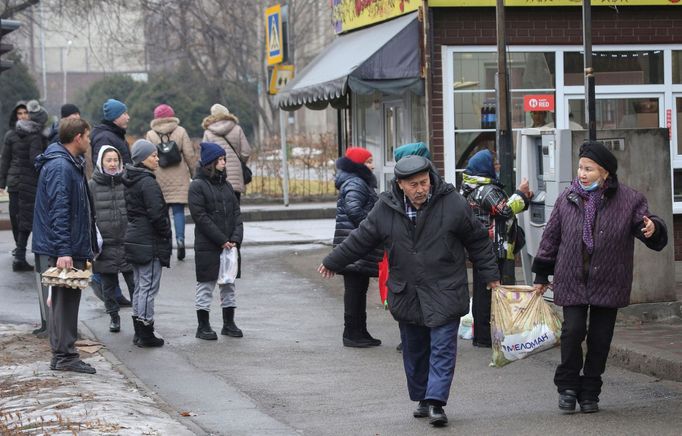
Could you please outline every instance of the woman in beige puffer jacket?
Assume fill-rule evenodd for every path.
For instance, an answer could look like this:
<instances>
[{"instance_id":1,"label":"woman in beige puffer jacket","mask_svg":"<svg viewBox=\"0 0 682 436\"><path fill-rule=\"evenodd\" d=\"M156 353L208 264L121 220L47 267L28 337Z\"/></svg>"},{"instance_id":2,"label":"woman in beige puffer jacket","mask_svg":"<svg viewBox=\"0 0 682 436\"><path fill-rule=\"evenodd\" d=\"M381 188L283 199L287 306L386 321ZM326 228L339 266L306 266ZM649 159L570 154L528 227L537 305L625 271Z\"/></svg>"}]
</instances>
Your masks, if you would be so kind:
<instances>
[{"instance_id":1,"label":"woman in beige puffer jacket","mask_svg":"<svg viewBox=\"0 0 682 436\"><path fill-rule=\"evenodd\" d=\"M189 184L193 175L196 161L193 145L186 130L180 125L171 106L162 103L154 109L154 118L150 124L151 129L146 133L146 139L156 145L162 143L161 135L165 139L167 134L170 140L175 141L180 151L181 159L180 163L163 168L159 167L155 172L156 179L160 186L165 200L172 210L174 219L178 260L183 260L185 256L185 206L188 202L188 196Z\"/></svg>"},{"instance_id":2,"label":"woman in beige puffer jacket","mask_svg":"<svg viewBox=\"0 0 682 436\"><path fill-rule=\"evenodd\" d=\"M225 170L227 174L227 179L232 186L239 201L242 194L246 191L241 165L239 158L232 148L238 153L242 160L246 162L250 156L251 150L250 146L240 125L237 117L229 112L225 106L218 104L214 104L211 108L211 114L203 120L202 126L205 130L202 142L212 142L220 145L226 150L226 165ZM228 145L228 140L232 146Z\"/></svg>"}]
</instances>

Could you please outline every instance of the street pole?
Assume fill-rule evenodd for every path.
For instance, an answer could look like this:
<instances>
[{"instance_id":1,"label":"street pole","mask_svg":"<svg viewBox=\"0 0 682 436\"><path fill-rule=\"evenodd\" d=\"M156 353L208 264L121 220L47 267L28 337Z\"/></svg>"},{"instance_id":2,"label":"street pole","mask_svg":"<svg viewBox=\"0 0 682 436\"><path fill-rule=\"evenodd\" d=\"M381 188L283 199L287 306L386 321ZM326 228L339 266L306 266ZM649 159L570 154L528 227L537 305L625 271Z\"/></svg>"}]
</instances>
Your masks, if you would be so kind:
<instances>
[{"instance_id":1,"label":"street pole","mask_svg":"<svg viewBox=\"0 0 682 436\"><path fill-rule=\"evenodd\" d=\"M42 76L43 98L43 105L47 100L47 87L46 68L45 45L45 25L44 2L40 2L40 29L41 51L41 62Z\"/></svg>"},{"instance_id":2,"label":"street pole","mask_svg":"<svg viewBox=\"0 0 682 436\"><path fill-rule=\"evenodd\" d=\"M289 206L289 177L287 156L286 125L286 120L287 116L284 110L280 108L279 112L280 139L281 147L282 181L283 199L284 206Z\"/></svg>"},{"instance_id":3,"label":"street pole","mask_svg":"<svg viewBox=\"0 0 682 436\"><path fill-rule=\"evenodd\" d=\"M66 52L65 52L62 64L63 70L63 101L62 105L67 103L67 67L66 65L68 57L72 43L72 39L67 42Z\"/></svg>"},{"instance_id":4,"label":"street pole","mask_svg":"<svg viewBox=\"0 0 682 436\"><path fill-rule=\"evenodd\" d=\"M500 181L504 186L506 191L510 196L514 189L513 164L513 147L512 134L510 122L511 117L509 107L509 100L510 96L508 82L505 25L505 13L504 0L497 0L496 9L497 50L498 58L497 87L497 109L496 136L497 150L501 167L500 170Z\"/></svg>"},{"instance_id":5,"label":"street pole","mask_svg":"<svg viewBox=\"0 0 682 436\"><path fill-rule=\"evenodd\" d=\"M585 115L588 128L588 136L589 140L596 140L596 117L595 94L595 82L594 73L592 65L592 42L591 33L592 29L591 16L591 4L590 0L583 0L582 12L583 24L584 63L585 107Z\"/></svg>"}]
</instances>

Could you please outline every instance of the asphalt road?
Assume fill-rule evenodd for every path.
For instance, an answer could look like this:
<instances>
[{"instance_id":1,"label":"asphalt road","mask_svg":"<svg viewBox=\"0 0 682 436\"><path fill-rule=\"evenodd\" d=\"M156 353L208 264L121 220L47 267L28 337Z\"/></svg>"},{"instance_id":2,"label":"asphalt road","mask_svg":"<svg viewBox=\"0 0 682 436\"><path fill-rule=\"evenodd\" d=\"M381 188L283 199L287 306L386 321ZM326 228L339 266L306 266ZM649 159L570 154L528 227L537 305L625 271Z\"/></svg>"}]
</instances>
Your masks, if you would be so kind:
<instances>
[{"instance_id":1,"label":"asphalt road","mask_svg":"<svg viewBox=\"0 0 682 436\"><path fill-rule=\"evenodd\" d=\"M399 342L397 324L379 304L377 288L371 288L368 312L370 333L384 341L384 345L373 349L351 349L342 347L342 283L339 277L326 282L314 271L328 247L314 246L248 247L244 250L244 278L237 282L238 306L236 320L246 335L241 339L220 336L217 342L194 339L196 324L194 305L194 264L191 250L185 262L174 262L172 269L164 270L161 293L157 299L157 329L168 342L162 349L144 350L132 346L128 308L122 312L124 323L122 333L112 334L107 331L108 320L99 302L90 296L82 307L81 318L128 368L177 410L197 414L191 419L209 434L240 435L330 435L515 434L536 435L561 434L636 434L679 435L682 423L682 384L667 382L609 366L599 414L562 416L556 407L557 395L551 379L559 356L557 348L501 369L488 367L489 351L473 348L468 340L459 343L459 356L450 402L446 408L451 422L448 428L432 429L427 422L410 416L414 405L408 400L400 355L394 348ZM216 296L213 327L221 327Z\"/></svg>"},{"instance_id":2,"label":"asphalt road","mask_svg":"<svg viewBox=\"0 0 682 436\"><path fill-rule=\"evenodd\" d=\"M164 270L161 292L157 299L157 328L168 344L161 349L140 349L133 346L129 308L122 311L122 333L108 333L108 319L100 301L86 292L81 307L81 319L122 363L173 408L180 420L190 419L207 434L234 435L422 435L463 434L547 435L562 434L601 435L679 435L682 424L682 384L660 380L614 367L607 368L600 414L562 416L556 407L557 395L551 379L559 356L557 348L500 369L488 367L489 351L473 348L469 341L461 341L455 377L448 407L449 427L433 430L426 421L411 417L414 405L407 397L401 357L394 347L399 343L397 325L379 303L376 288L371 288L368 313L370 332L385 342L381 347L360 350L342 347L342 282L339 277L325 282L314 270L329 247L300 245L283 247L251 246L244 248L244 278L237 283L238 308L236 318L246 337L239 339L220 336L218 341L195 340L196 318L194 307L194 266L192 249L185 262L174 261L171 269ZM38 318L33 275L4 272L1 285L0 322L34 322ZM9 244L1 243L4 270L10 266ZM218 329L221 323L216 296L213 326ZM179 413L184 411L196 416L181 418Z\"/></svg>"}]
</instances>

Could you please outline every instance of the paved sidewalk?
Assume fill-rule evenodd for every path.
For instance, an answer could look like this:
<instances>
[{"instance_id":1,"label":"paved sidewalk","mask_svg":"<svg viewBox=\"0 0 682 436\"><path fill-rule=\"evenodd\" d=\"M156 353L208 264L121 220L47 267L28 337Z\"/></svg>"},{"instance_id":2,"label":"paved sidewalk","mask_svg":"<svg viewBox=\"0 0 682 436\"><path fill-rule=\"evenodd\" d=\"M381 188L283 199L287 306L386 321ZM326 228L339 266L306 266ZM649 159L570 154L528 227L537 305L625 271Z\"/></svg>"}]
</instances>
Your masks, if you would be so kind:
<instances>
[{"instance_id":1,"label":"paved sidewalk","mask_svg":"<svg viewBox=\"0 0 682 436\"><path fill-rule=\"evenodd\" d=\"M196 435L195 426L190 420L184 425L177 420L183 416L171 417L175 412L166 409L165 404L159 401L131 374L121 367L117 359L104 349L91 353L82 352L81 357L97 369L97 374L93 375L49 370L51 354L47 339L37 339L30 331L35 327L25 324L7 324L0 321L0 434L122 434L155 435Z\"/></svg>"}]
</instances>

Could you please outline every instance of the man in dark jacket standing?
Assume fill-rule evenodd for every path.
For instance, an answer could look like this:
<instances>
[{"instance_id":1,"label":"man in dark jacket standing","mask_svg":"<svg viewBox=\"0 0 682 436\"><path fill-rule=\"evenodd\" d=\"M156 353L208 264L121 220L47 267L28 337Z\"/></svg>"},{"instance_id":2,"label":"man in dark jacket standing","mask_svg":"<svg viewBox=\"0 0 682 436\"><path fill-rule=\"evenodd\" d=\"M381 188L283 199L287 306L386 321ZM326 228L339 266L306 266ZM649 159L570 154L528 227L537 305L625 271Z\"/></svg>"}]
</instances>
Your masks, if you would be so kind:
<instances>
[{"instance_id":1,"label":"man in dark jacket standing","mask_svg":"<svg viewBox=\"0 0 682 436\"><path fill-rule=\"evenodd\" d=\"M90 125L83 119L64 119L60 126L60 143L54 143L41 155L36 158L35 165L39 175L34 215L32 249L40 263L65 269L76 268L85 270L86 262L93 259L93 244L95 232L91 201L84 173L84 154L90 146ZM75 346L77 337L78 315L81 293L80 289L52 286L48 331L53 355L50 365L51 370L71 371L94 374L96 369L81 360Z\"/></svg>"},{"instance_id":2,"label":"man in dark jacket standing","mask_svg":"<svg viewBox=\"0 0 682 436\"><path fill-rule=\"evenodd\" d=\"M403 358L410 399L419 403L413 414L417 418L429 416L431 425L440 426L447 424L447 417L443 409L447 402L455 368L458 326L460 317L469 312L469 297L465 259L465 250L491 288L499 286L499 275L493 250L487 232L473 215L465 200L451 184L445 182L436 174L428 160L420 156L407 156L395 165L395 177L390 190L381 194L378 201L366 219L339 245L323 261L318 270L326 278L380 246L388 252L390 275L388 281L388 306L393 316L399 323L403 348Z\"/></svg>"},{"instance_id":3,"label":"man in dark jacket standing","mask_svg":"<svg viewBox=\"0 0 682 436\"><path fill-rule=\"evenodd\" d=\"M92 132L92 155L91 157L93 166L96 165L96 161L100 148L104 145L110 145L114 147L119 151L124 165L133 163L127 141L125 136L130 118L125 104L115 99L108 99L103 106L103 111L104 117L100 125L96 126Z\"/></svg>"}]
</instances>

